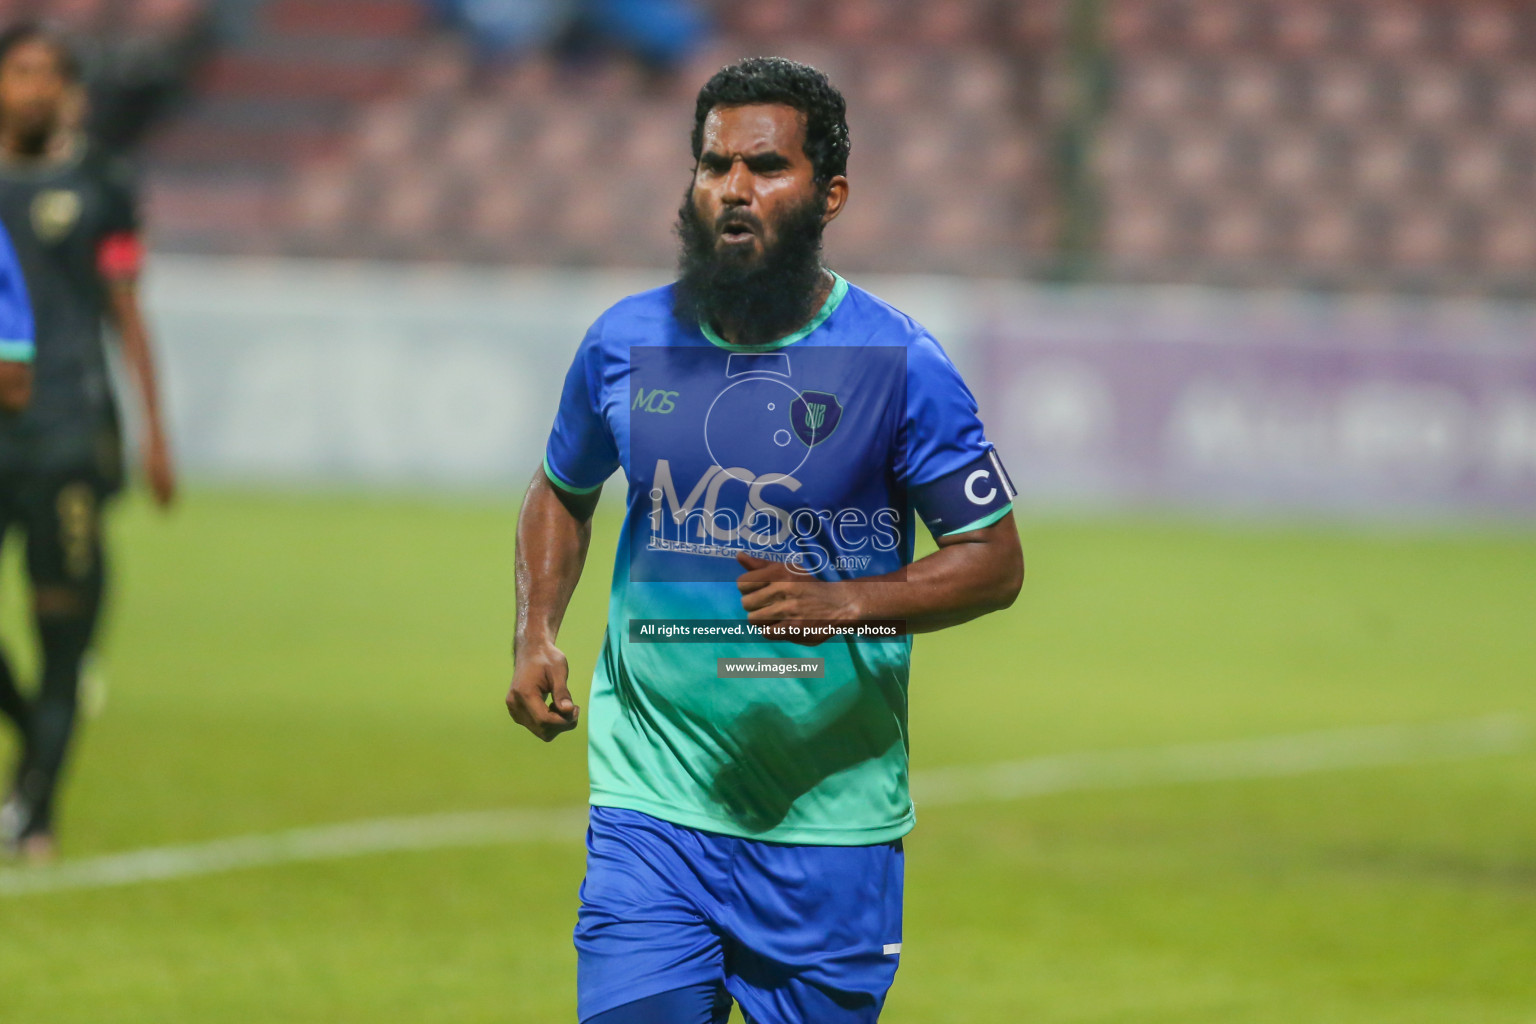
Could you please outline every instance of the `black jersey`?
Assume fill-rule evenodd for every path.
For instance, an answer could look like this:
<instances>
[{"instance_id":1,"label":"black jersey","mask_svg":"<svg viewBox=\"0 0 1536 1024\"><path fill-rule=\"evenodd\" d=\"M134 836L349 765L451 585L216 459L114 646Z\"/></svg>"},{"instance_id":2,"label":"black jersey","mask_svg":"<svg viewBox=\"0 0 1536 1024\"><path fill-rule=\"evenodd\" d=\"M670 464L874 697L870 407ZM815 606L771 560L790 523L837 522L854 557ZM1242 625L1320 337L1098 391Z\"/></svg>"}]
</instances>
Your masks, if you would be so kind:
<instances>
[{"instance_id":1,"label":"black jersey","mask_svg":"<svg viewBox=\"0 0 1536 1024\"><path fill-rule=\"evenodd\" d=\"M31 403L23 416L0 420L0 467L48 470L117 462L116 415L103 339L108 292L103 253L138 232L137 195L127 164L105 155L82 139L68 157L27 162L0 160L0 220L8 230L22 269L34 313L36 340Z\"/></svg>"}]
</instances>

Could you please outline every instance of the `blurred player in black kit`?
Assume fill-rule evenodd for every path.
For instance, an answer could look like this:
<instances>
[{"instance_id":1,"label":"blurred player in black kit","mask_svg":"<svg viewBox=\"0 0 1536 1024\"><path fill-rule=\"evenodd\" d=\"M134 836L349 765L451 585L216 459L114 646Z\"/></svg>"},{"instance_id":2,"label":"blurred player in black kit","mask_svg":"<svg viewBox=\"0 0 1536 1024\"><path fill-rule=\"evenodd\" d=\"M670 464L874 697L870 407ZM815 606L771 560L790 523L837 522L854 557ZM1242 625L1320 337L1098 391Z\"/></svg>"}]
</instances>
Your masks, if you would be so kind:
<instances>
[{"instance_id":1,"label":"blurred player in black kit","mask_svg":"<svg viewBox=\"0 0 1536 1024\"><path fill-rule=\"evenodd\" d=\"M40 678L33 698L24 700L6 661L0 656L0 706L10 708L24 739L13 788L0 816L0 833L9 847L34 862L54 856L53 801L75 723L80 672L101 612L104 583L101 519L103 505L121 486L123 474L120 433L104 345L104 320L113 326L127 368L139 387L143 417L143 467L156 503L166 507L174 498L175 478L163 428L149 339L139 310L136 282L142 259L133 179L127 167L107 156L83 137L84 96L74 56L60 39L36 24L25 23L0 33L0 219L11 235L31 298L37 336L30 407L22 415L0 420L0 541L11 525L23 530L41 660Z\"/></svg>"}]
</instances>

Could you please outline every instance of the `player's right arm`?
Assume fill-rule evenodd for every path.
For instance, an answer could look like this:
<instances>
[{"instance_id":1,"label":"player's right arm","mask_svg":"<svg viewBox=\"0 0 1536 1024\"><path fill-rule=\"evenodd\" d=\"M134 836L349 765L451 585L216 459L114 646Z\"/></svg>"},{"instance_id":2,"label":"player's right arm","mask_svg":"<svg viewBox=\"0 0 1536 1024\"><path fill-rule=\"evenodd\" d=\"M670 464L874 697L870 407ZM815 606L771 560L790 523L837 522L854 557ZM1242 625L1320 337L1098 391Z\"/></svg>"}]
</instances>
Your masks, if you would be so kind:
<instances>
[{"instance_id":1,"label":"player's right arm","mask_svg":"<svg viewBox=\"0 0 1536 1024\"><path fill-rule=\"evenodd\" d=\"M29 403L32 377L31 368L35 343L33 317L23 275L7 235L0 228L0 412L13 414L21 412Z\"/></svg>"},{"instance_id":2,"label":"player's right arm","mask_svg":"<svg viewBox=\"0 0 1536 1024\"><path fill-rule=\"evenodd\" d=\"M568 662L555 640L582 571L591 534L591 520L604 481L618 466L616 446L601 408L605 356L600 346L601 322L586 337L566 377L544 461L527 492L519 518L516 551L517 616L513 679L505 702L513 719L546 742L576 727L580 711L568 689Z\"/></svg>"},{"instance_id":3,"label":"player's right arm","mask_svg":"<svg viewBox=\"0 0 1536 1024\"><path fill-rule=\"evenodd\" d=\"M514 645L514 675L505 701L512 718L546 743L577 725L580 710L571 697L568 687L568 661L556 642L564 615L582 572L591 536L591 519L600 489L582 495L555 487L541 467L529 488L519 516L515 559L517 618Z\"/></svg>"}]
</instances>

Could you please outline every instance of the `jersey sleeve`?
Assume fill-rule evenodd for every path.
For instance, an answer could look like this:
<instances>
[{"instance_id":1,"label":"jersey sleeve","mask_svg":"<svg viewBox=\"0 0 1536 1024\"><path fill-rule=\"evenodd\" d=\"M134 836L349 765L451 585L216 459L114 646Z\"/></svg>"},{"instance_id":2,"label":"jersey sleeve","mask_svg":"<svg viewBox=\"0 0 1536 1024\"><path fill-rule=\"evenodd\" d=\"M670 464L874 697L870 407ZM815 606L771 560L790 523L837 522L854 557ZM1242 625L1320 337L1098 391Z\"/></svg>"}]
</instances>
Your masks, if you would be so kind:
<instances>
[{"instance_id":1,"label":"jersey sleeve","mask_svg":"<svg viewBox=\"0 0 1536 1024\"><path fill-rule=\"evenodd\" d=\"M137 180L132 168L122 159L114 159L107 163L102 174L102 188L104 204L101 233L98 239L96 255L98 272L107 281L130 280L138 275L142 267L144 253L141 231Z\"/></svg>"},{"instance_id":2,"label":"jersey sleeve","mask_svg":"<svg viewBox=\"0 0 1536 1024\"><path fill-rule=\"evenodd\" d=\"M617 447L602 408L604 350L601 345L602 325L600 320L587 334L566 376L559 405L546 449L544 464L545 473L556 486L571 493L590 493L597 490L619 466Z\"/></svg>"},{"instance_id":3,"label":"jersey sleeve","mask_svg":"<svg viewBox=\"0 0 1536 1024\"><path fill-rule=\"evenodd\" d=\"M22 271L7 233L0 226L0 361L17 362L32 362L35 350L35 340L33 314Z\"/></svg>"},{"instance_id":4,"label":"jersey sleeve","mask_svg":"<svg viewBox=\"0 0 1536 1024\"><path fill-rule=\"evenodd\" d=\"M979 529L1001 519L1011 509L1015 491L992 444L987 440L974 397L941 347L931 337L923 336L907 349L906 412L903 478L910 502L935 537Z\"/></svg>"}]
</instances>

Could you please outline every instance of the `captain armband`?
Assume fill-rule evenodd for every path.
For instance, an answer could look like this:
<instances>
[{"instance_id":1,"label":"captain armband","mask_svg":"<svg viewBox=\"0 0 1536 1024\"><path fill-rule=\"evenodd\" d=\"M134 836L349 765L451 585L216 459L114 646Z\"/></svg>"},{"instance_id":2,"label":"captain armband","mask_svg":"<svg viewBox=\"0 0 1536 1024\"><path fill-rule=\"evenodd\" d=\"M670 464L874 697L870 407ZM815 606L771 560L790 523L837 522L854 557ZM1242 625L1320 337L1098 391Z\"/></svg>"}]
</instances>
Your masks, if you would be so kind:
<instances>
[{"instance_id":1,"label":"captain armband","mask_svg":"<svg viewBox=\"0 0 1536 1024\"><path fill-rule=\"evenodd\" d=\"M1016 491L995 450L990 447L968 464L932 482L912 488L912 503L932 533L941 536L979 529L999 520L1011 507Z\"/></svg>"}]
</instances>

